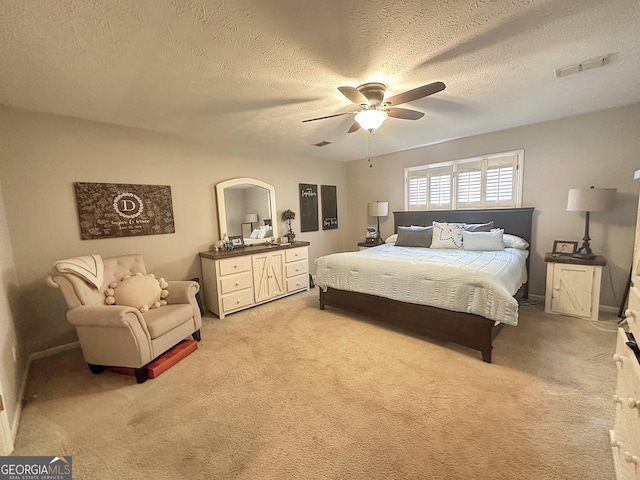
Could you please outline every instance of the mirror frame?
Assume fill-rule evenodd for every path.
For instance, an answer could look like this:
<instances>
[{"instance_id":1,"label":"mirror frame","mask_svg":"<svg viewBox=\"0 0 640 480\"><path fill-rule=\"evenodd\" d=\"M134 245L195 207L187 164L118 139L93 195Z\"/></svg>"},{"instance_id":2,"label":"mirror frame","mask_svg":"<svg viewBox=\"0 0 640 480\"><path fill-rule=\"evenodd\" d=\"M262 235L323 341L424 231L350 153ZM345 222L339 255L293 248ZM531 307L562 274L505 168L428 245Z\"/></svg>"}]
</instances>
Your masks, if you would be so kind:
<instances>
[{"instance_id":1,"label":"mirror frame","mask_svg":"<svg viewBox=\"0 0 640 480\"><path fill-rule=\"evenodd\" d=\"M221 182L216 185L216 192L218 211L219 235L222 237L227 230L226 205L224 195L225 188L243 184L249 184L267 189L269 192L269 199L271 215L272 237L257 239L245 239L245 246L258 245L263 245L273 238L278 238L277 215L275 193L275 188L271 185L257 179L246 177L240 177Z\"/></svg>"}]
</instances>

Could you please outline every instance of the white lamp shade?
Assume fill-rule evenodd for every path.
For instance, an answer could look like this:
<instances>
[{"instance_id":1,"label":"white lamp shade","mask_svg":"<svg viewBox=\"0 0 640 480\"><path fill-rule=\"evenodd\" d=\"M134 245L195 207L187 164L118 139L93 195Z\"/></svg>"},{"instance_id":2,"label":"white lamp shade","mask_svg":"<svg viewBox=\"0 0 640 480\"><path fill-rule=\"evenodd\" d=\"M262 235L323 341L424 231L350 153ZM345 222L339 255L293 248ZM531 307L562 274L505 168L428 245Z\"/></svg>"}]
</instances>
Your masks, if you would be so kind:
<instances>
[{"instance_id":1,"label":"white lamp shade","mask_svg":"<svg viewBox=\"0 0 640 480\"><path fill-rule=\"evenodd\" d=\"M245 215L244 220L245 222L254 223L258 221L258 215L254 213L250 213Z\"/></svg>"},{"instance_id":2,"label":"white lamp shade","mask_svg":"<svg viewBox=\"0 0 640 480\"><path fill-rule=\"evenodd\" d=\"M583 211L587 212L605 211L611 209L616 190L615 188L595 188L575 188L569 190L567 206L567 211Z\"/></svg>"},{"instance_id":3,"label":"white lamp shade","mask_svg":"<svg viewBox=\"0 0 640 480\"><path fill-rule=\"evenodd\" d=\"M388 215L388 202L372 202L368 204L368 216L379 217Z\"/></svg>"},{"instance_id":4,"label":"white lamp shade","mask_svg":"<svg viewBox=\"0 0 640 480\"><path fill-rule=\"evenodd\" d=\"M380 110L372 109L370 110L365 110L358 112L355 116L355 120L359 123L360 127L366 130L372 131L380 127L383 122L385 121L388 116L386 112Z\"/></svg>"}]
</instances>

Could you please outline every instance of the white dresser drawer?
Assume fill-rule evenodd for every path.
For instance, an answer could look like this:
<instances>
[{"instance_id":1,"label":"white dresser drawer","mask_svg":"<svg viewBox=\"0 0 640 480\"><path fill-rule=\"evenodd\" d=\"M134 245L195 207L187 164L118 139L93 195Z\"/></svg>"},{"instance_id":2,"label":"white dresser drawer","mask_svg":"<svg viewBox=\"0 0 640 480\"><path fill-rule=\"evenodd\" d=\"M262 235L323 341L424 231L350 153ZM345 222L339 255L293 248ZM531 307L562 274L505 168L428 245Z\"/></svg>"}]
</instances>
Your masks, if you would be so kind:
<instances>
[{"instance_id":1,"label":"white dresser drawer","mask_svg":"<svg viewBox=\"0 0 640 480\"><path fill-rule=\"evenodd\" d=\"M308 289L309 276L305 274L286 279L287 281L287 293L302 289Z\"/></svg>"},{"instance_id":2,"label":"white dresser drawer","mask_svg":"<svg viewBox=\"0 0 640 480\"><path fill-rule=\"evenodd\" d=\"M222 303L224 313L244 307L250 305L254 304L254 298L253 289L245 289L226 295L222 297Z\"/></svg>"},{"instance_id":3,"label":"white dresser drawer","mask_svg":"<svg viewBox=\"0 0 640 480\"><path fill-rule=\"evenodd\" d=\"M250 256L242 256L221 260L219 262L220 275L222 276L245 271L251 271L251 264L252 264Z\"/></svg>"},{"instance_id":4,"label":"white dresser drawer","mask_svg":"<svg viewBox=\"0 0 640 480\"><path fill-rule=\"evenodd\" d=\"M287 249L285 252L286 263L302 260L307 260L307 248L294 248L292 249Z\"/></svg>"},{"instance_id":5,"label":"white dresser drawer","mask_svg":"<svg viewBox=\"0 0 640 480\"><path fill-rule=\"evenodd\" d=\"M286 277L288 278L308 273L308 261L305 260L286 264Z\"/></svg>"},{"instance_id":6,"label":"white dresser drawer","mask_svg":"<svg viewBox=\"0 0 640 480\"><path fill-rule=\"evenodd\" d=\"M635 312L640 312L640 286L636 286L632 286L629 291L628 302L628 309Z\"/></svg>"},{"instance_id":7,"label":"white dresser drawer","mask_svg":"<svg viewBox=\"0 0 640 480\"><path fill-rule=\"evenodd\" d=\"M251 287L253 282L253 279L250 271L246 271L238 274L233 275L229 275L223 276L220 280L220 290L223 295Z\"/></svg>"}]
</instances>

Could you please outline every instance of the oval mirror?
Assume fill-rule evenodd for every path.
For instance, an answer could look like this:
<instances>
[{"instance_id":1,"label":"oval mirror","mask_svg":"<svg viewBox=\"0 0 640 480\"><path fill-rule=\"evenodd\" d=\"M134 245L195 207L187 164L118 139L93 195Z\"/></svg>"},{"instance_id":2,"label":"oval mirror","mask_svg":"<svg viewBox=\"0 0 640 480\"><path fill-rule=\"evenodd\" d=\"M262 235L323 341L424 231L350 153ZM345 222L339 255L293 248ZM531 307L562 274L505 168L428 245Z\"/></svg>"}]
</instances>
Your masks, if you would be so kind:
<instances>
[{"instance_id":1,"label":"oval mirror","mask_svg":"<svg viewBox=\"0 0 640 480\"><path fill-rule=\"evenodd\" d=\"M245 245L256 245L263 244L277 236L277 219L273 217L276 213L275 191L274 187L257 179L243 177L225 181L216 185L216 192L218 207L219 230L221 238L226 234L230 237L242 236Z\"/></svg>"}]
</instances>

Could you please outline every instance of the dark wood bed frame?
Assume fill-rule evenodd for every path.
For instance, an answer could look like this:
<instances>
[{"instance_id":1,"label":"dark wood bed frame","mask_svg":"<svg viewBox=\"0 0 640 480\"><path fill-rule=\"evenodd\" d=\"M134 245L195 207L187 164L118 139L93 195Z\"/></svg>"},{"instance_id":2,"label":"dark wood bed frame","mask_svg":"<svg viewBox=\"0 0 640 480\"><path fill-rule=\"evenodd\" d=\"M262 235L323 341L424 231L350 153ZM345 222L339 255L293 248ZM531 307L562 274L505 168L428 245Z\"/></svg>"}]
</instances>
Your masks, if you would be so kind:
<instances>
[{"instance_id":1,"label":"dark wood bed frame","mask_svg":"<svg viewBox=\"0 0 640 480\"><path fill-rule=\"evenodd\" d=\"M436 338L479 350L485 362L491 363L492 342L504 325L478 315L451 311L429 306L407 303L372 295L329 288L325 291L320 287L320 310L328 305L368 315L411 332ZM426 211L406 211L394 212L394 234L399 226L408 226L412 225L429 226L434 222L484 223L494 221L494 228L502 228L508 233L519 236L532 243L532 220L534 208L514 208L508 209ZM524 299L528 297L528 282L520 289ZM529 276L529 258L527 258L526 267Z\"/></svg>"}]
</instances>

